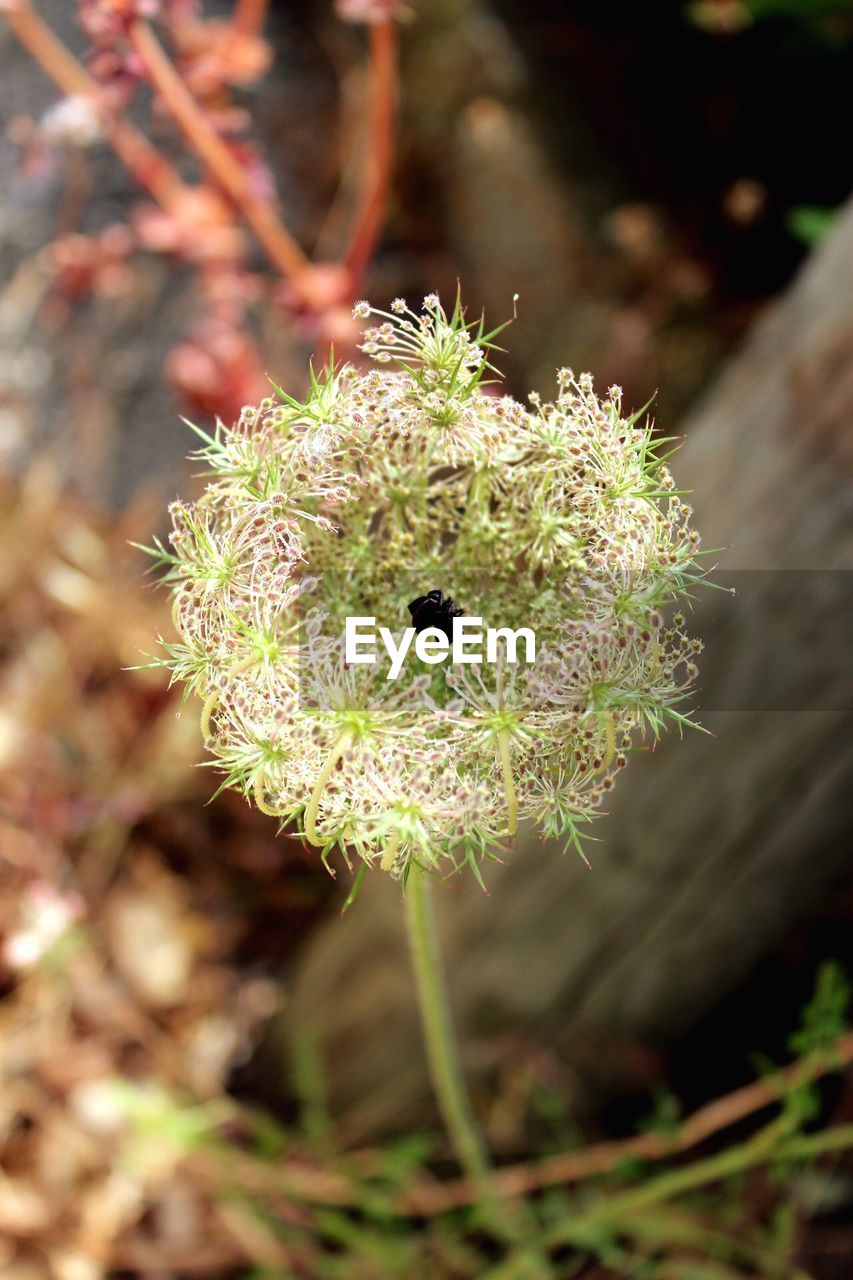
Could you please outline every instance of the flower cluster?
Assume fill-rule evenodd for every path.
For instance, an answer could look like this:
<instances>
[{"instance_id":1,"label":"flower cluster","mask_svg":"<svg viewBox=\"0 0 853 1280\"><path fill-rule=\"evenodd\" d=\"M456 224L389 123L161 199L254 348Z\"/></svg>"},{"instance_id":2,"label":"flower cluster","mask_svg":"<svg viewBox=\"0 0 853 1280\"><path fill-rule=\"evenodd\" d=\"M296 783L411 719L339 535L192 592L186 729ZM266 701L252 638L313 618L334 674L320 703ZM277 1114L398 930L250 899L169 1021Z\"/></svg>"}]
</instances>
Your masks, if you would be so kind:
<instances>
[{"instance_id":1,"label":"flower cluster","mask_svg":"<svg viewBox=\"0 0 853 1280\"><path fill-rule=\"evenodd\" d=\"M589 377L560 369L553 402L531 395L529 408L496 391L494 333L467 324L459 302L449 314L431 294L417 313L396 299L388 313L357 303L354 315L369 321L362 348L377 364L365 371L348 364L314 373L304 402L281 390L205 440L200 452L211 480L195 504L174 503L171 548L157 548L172 586L178 642L166 643L166 665L203 702L202 732L225 781L328 854L335 846L404 878L412 862L478 865L527 819L544 835L563 836L581 852L583 833L632 746L673 722L682 726L699 644L683 635L683 617L668 610L700 576L696 536L665 461L666 447L647 420L624 416L618 387L598 400ZM497 627L532 627L538 640L535 663L429 666L415 658L402 679L389 683L381 667L344 662L345 618L368 615L398 634L408 625L407 603L435 588L452 595L464 612Z\"/></svg>"}]
</instances>

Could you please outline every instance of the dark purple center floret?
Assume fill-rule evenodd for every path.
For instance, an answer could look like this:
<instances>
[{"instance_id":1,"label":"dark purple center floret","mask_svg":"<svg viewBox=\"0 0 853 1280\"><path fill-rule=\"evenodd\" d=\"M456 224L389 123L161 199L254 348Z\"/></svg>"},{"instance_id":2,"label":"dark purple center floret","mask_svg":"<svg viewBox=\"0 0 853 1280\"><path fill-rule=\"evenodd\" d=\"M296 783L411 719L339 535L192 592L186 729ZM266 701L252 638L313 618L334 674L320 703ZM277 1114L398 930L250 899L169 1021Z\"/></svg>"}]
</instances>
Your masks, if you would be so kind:
<instances>
[{"instance_id":1,"label":"dark purple center floret","mask_svg":"<svg viewBox=\"0 0 853 1280\"><path fill-rule=\"evenodd\" d=\"M452 640L452 624L455 617L462 616L463 611L454 605L452 598L444 596L440 590L434 589L412 601L408 606L415 632L419 633L431 627L437 628Z\"/></svg>"}]
</instances>

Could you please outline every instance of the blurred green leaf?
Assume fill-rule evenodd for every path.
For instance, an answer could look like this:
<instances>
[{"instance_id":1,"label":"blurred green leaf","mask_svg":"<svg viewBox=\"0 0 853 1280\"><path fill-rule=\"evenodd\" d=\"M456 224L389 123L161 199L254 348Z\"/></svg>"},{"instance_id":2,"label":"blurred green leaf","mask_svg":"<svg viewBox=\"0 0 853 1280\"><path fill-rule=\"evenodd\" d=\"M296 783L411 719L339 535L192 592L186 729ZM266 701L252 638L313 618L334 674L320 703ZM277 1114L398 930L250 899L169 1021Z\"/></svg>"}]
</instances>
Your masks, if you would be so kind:
<instances>
[{"instance_id":1,"label":"blurred green leaf","mask_svg":"<svg viewBox=\"0 0 853 1280\"><path fill-rule=\"evenodd\" d=\"M853 0L742 0L743 6L754 20L758 21L767 18L784 18L808 20L842 16L853 16Z\"/></svg>"},{"instance_id":2,"label":"blurred green leaf","mask_svg":"<svg viewBox=\"0 0 853 1280\"><path fill-rule=\"evenodd\" d=\"M850 982L838 962L830 961L822 965L818 972L813 996L802 1012L800 1026L789 1039L788 1046L792 1053L802 1056L828 1051L848 1028L848 1013L851 996Z\"/></svg>"},{"instance_id":3,"label":"blurred green leaf","mask_svg":"<svg viewBox=\"0 0 853 1280\"><path fill-rule=\"evenodd\" d=\"M679 1124L682 1118L682 1107L677 1095L660 1086L654 1093L652 1111L640 1122L640 1131L654 1133L665 1139L674 1139L678 1132Z\"/></svg>"},{"instance_id":4,"label":"blurred green leaf","mask_svg":"<svg viewBox=\"0 0 853 1280\"><path fill-rule=\"evenodd\" d=\"M819 244L829 233L838 215L838 209L815 206L799 206L790 210L786 219L786 227L792 235L810 247Z\"/></svg>"}]
</instances>

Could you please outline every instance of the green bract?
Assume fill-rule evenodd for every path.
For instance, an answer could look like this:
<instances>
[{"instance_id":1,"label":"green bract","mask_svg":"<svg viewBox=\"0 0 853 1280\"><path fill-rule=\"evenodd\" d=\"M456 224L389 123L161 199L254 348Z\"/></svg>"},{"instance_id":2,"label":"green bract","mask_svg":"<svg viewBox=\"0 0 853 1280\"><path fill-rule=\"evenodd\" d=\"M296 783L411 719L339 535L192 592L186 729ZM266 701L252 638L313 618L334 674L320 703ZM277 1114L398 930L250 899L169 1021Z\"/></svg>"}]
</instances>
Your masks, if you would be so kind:
<instances>
[{"instance_id":1,"label":"green bract","mask_svg":"<svg viewBox=\"0 0 853 1280\"><path fill-rule=\"evenodd\" d=\"M347 364L314 374L304 404L281 391L209 438L199 453L212 477L198 502L172 504L171 552L161 551L172 587L178 642L167 645L166 665L203 701L202 730L225 780L325 851L336 845L403 877L413 861L431 866L444 859L474 867L525 819L543 835L568 837L575 847L634 738L659 733L669 718L681 723L699 644L684 637L680 614L666 622L663 612L698 578L697 541L649 423L623 418L618 387L599 401L589 378L561 369L553 403L530 396L531 409L495 392L492 334L466 324L459 303L450 316L431 295L418 315L397 299L388 314L357 303L355 315L376 318L361 347L380 367L364 371ZM384 666L345 665L342 638L347 616L370 616L397 633L409 625L408 602L437 588L489 625L533 628L538 642L534 665L428 666L411 659L399 681L388 682Z\"/></svg>"}]
</instances>

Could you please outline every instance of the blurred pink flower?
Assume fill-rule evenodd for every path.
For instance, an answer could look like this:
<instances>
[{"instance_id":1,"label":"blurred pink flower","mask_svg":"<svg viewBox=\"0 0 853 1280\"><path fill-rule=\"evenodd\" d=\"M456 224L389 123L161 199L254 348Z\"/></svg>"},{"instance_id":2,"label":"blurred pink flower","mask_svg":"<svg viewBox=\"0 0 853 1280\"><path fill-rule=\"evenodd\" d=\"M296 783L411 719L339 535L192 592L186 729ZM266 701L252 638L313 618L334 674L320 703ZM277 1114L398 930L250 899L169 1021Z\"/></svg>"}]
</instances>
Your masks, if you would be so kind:
<instances>
[{"instance_id":1,"label":"blurred pink flower","mask_svg":"<svg viewBox=\"0 0 853 1280\"><path fill-rule=\"evenodd\" d=\"M371 24L377 24L390 19L397 15L399 11L398 0L336 0L335 9L338 18L344 21L356 23L361 22Z\"/></svg>"},{"instance_id":2,"label":"blurred pink flower","mask_svg":"<svg viewBox=\"0 0 853 1280\"><path fill-rule=\"evenodd\" d=\"M83 915L84 907L81 898L74 892L62 893L48 881L37 879L28 885L22 896L19 925L3 942L3 958L12 969L27 970L37 964L58 939Z\"/></svg>"},{"instance_id":3,"label":"blurred pink flower","mask_svg":"<svg viewBox=\"0 0 853 1280\"><path fill-rule=\"evenodd\" d=\"M125 36L131 23L137 20L155 17L159 13L160 7L159 0L80 0L80 24L86 34L97 44L109 44Z\"/></svg>"}]
</instances>

